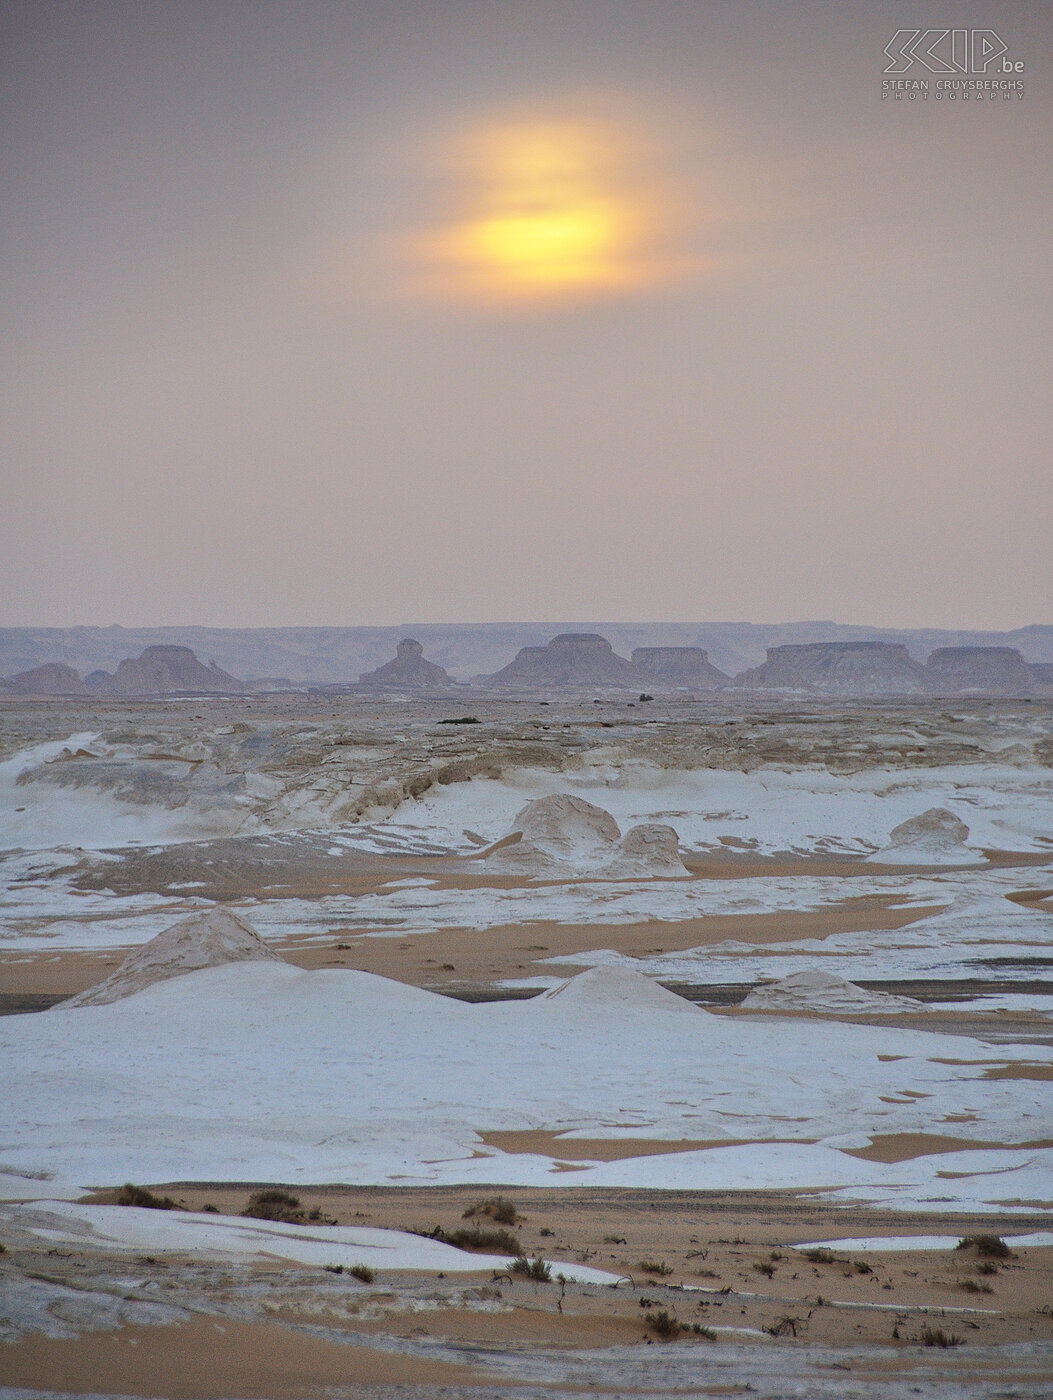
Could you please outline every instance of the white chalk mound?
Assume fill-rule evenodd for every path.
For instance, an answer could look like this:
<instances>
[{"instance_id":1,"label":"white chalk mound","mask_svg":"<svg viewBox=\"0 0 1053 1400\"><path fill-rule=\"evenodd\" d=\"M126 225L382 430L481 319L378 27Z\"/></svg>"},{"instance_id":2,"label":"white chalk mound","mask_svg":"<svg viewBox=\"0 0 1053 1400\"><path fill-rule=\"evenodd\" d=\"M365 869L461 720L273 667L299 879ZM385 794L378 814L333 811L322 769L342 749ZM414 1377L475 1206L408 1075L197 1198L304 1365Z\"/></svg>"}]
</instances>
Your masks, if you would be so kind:
<instances>
[{"instance_id":1,"label":"white chalk mound","mask_svg":"<svg viewBox=\"0 0 1053 1400\"><path fill-rule=\"evenodd\" d=\"M680 856L678 835L673 827L656 823L645 823L630 828L620 842L618 853L607 867L607 875L642 876L681 876L687 873Z\"/></svg>"},{"instance_id":2,"label":"white chalk mound","mask_svg":"<svg viewBox=\"0 0 1053 1400\"><path fill-rule=\"evenodd\" d=\"M624 837L612 814L582 798L565 793L543 797L527 803L515 816L511 831L483 855L489 868L532 876L565 877L569 875L585 875L602 878L637 878L681 876L688 874L680 858L677 833L672 827L648 823L631 828Z\"/></svg>"},{"instance_id":3,"label":"white chalk mound","mask_svg":"<svg viewBox=\"0 0 1053 1400\"><path fill-rule=\"evenodd\" d=\"M869 991L828 972L814 967L789 975L781 980L761 986L749 994L741 1004L744 1009L755 1010L806 1011L848 1014L878 1013L889 1014L925 1011L926 1004L911 998Z\"/></svg>"},{"instance_id":4,"label":"white chalk mound","mask_svg":"<svg viewBox=\"0 0 1053 1400\"><path fill-rule=\"evenodd\" d=\"M969 849L966 844L970 828L948 809L935 807L905 821L891 830L889 844L868 858L875 863L898 864L962 864L983 863L983 856Z\"/></svg>"},{"instance_id":5,"label":"white chalk mound","mask_svg":"<svg viewBox=\"0 0 1053 1400\"><path fill-rule=\"evenodd\" d=\"M63 1008L103 1005L131 996L151 985L203 969L243 961L282 961L264 942L251 926L225 908L212 908L182 920L130 954L116 971L102 982L59 1005Z\"/></svg>"},{"instance_id":6,"label":"white chalk mound","mask_svg":"<svg viewBox=\"0 0 1053 1400\"><path fill-rule=\"evenodd\" d=\"M663 1012L688 1015L693 1018L709 1014L642 974L616 965L590 969L552 987L527 1004L536 1015L552 1009L578 1016L584 1013L595 1012L603 1015Z\"/></svg>"}]
</instances>

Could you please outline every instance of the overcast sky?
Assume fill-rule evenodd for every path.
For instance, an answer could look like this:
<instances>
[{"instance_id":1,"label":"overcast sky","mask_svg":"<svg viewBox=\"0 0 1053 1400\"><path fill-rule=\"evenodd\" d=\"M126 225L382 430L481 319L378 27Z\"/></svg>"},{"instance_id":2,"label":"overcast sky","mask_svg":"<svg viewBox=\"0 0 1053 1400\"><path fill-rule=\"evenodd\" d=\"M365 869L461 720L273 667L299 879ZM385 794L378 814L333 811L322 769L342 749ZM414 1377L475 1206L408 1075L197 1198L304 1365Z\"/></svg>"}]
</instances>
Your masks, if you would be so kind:
<instances>
[{"instance_id":1,"label":"overcast sky","mask_svg":"<svg viewBox=\"0 0 1053 1400\"><path fill-rule=\"evenodd\" d=\"M387 624L403 620L716 619L993 627L1053 621L1053 440L1050 337L1053 5L1025 0L869 0L867 4L724 0L138 0L7 3L2 13L4 455L0 511L0 624ZM991 28L1023 66L1023 100L936 100L932 73L929 100L881 100L883 50L899 28Z\"/></svg>"}]
</instances>

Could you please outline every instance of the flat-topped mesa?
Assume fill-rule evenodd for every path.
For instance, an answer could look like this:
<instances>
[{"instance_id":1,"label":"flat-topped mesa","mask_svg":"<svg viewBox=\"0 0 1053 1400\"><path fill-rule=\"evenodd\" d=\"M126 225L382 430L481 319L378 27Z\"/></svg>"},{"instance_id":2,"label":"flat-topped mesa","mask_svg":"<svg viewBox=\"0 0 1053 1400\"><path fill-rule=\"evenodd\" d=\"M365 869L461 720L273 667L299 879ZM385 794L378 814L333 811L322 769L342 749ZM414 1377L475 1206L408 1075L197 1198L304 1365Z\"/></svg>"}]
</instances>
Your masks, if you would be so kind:
<instances>
[{"instance_id":1,"label":"flat-topped mesa","mask_svg":"<svg viewBox=\"0 0 1053 1400\"><path fill-rule=\"evenodd\" d=\"M632 663L640 674L642 683L654 690L668 687L696 690L712 690L730 683L730 678L710 663L706 651L697 647L662 646L658 647L637 647L632 653Z\"/></svg>"},{"instance_id":2,"label":"flat-topped mesa","mask_svg":"<svg viewBox=\"0 0 1053 1400\"><path fill-rule=\"evenodd\" d=\"M93 675L93 690L100 695L129 698L142 696L178 694L244 694L249 690L247 686L212 663L205 666L189 647L170 645L155 645L146 647L140 657L121 661L112 677L105 673Z\"/></svg>"},{"instance_id":3,"label":"flat-topped mesa","mask_svg":"<svg viewBox=\"0 0 1053 1400\"><path fill-rule=\"evenodd\" d=\"M1020 652L1014 648L995 646L960 646L935 649L929 657L925 666L938 693L951 694L971 691L1008 696L1028 696L1035 687L1036 679Z\"/></svg>"},{"instance_id":4,"label":"flat-topped mesa","mask_svg":"<svg viewBox=\"0 0 1053 1400\"><path fill-rule=\"evenodd\" d=\"M63 663L52 662L44 664L0 681L0 692L23 696L55 696L66 695L83 696L89 694L89 688L76 670Z\"/></svg>"},{"instance_id":5,"label":"flat-topped mesa","mask_svg":"<svg viewBox=\"0 0 1053 1400\"><path fill-rule=\"evenodd\" d=\"M621 688L640 689L640 675L632 663L614 652L608 640L595 633L569 633L555 636L543 647L523 647L512 662L494 674L483 678L484 682L495 686L523 689L554 688Z\"/></svg>"},{"instance_id":6,"label":"flat-topped mesa","mask_svg":"<svg viewBox=\"0 0 1053 1400\"><path fill-rule=\"evenodd\" d=\"M735 685L747 689L781 689L833 695L899 695L932 693L931 681L925 667L911 658L904 645L867 641L852 642L827 642L787 645L768 648L765 664L736 676Z\"/></svg>"},{"instance_id":7,"label":"flat-topped mesa","mask_svg":"<svg viewBox=\"0 0 1053 1400\"><path fill-rule=\"evenodd\" d=\"M448 674L444 668L423 658L423 648L420 642L412 638L405 638L398 643L394 659L375 670L361 674L358 685L368 689L394 691L415 691L448 688L452 683Z\"/></svg>"}]
</instances>

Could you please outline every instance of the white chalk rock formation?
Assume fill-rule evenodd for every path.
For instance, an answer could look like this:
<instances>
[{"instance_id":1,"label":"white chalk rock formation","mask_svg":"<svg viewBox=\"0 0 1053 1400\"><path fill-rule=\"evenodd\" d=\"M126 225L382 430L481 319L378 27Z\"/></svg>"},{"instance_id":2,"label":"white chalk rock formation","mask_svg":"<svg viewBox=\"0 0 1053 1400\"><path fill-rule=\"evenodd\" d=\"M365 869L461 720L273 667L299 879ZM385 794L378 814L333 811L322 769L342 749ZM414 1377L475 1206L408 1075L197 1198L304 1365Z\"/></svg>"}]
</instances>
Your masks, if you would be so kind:
<instances>
[{"instance_id":1,"label":"white chalk rock formation","mask_svg":"<svg viewBox=\"0 0 1053 1400\"><path fill-rule=\"evenodd\" d=\"M741 1004L744 1009L799 1012L804 1011L835 1014L894 1014L927 1010L926 1004L914 999L866 990L824 970L809 968L772 983L762 985L750 993Z\"/></svg>"},{"instance_id":2,"label":"white chalk rock formation","mask_svg":"<svg viewBox=\"0 0 1053 1400\"><path fill-rule=\"evenodd\" d=\"M483 855L489 868L532 876L559 878L577 874L611 878L631 878L687 874L679 856L678 839L674 828L650 823L632 828L623 838L616 820L608 812L576 795L557 794L530 801L517 814L510 832Z\"/></svg>"},{"instance_id":3,"label":"white chalk rock formation","mask_svg":"<svg viewBox=\"0 0 1053 1400\"><path fill-rule=\"evenodd\" d=\"M982 863L985 858L965 845L970 829L954 813L944 808L932 808L892 828L888 845L867 858L871 861L880 864L955 865Z\"/></svg>"},{"instance_id":4,"label":"white chalk rock formation","mask_svg":"<svg viewBox=\"0 0 1053 1400\"><path fill-rule=\"evenodd\" d=\"M648 823L630 827L620 842L618 853L603 872L613 878L653 877L659 875L675 878L688 874L680 856L678 835L674 828L665 824Z\"/></svg>"},{"instance_id":5,"label":"white chalk rock formation","mask_svg":"<svg viewBox=\"0 0 1053 1400\"><path fill-rule=\"evenodd\" d=\"M696 1018L710 1014L640 973L624 967L609 966L592 968L550 988L528 1004L534 1014L542 1014L550 1010L572 1014L575 1018L586 1012L596 1012L606 1017L612 1014L662 1012L687 1015Z\"/></svg>"},{"instance_id":6,"label":"white chalk rock formation","mask_svg":"<svg viewBox=\"0 0 1053 1400\"><path fill-rule=\"evenodd\" d=\"M59 1005L63 1008L102 1005L130 996L155 983L168 980L198 970L241 961L281 961L249 924L227 909L216 907L191 916L175 924L129 955L117 970L102 982Z\"/></svg>"}]
</instances>

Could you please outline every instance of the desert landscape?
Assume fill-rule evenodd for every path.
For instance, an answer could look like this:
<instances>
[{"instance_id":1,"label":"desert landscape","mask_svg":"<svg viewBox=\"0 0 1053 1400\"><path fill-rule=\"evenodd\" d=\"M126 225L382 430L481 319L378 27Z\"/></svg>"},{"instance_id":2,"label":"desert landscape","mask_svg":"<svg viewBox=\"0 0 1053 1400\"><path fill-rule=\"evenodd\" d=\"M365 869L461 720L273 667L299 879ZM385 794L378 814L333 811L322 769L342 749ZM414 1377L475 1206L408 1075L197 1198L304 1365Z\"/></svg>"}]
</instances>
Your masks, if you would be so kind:
<instances>
[{"instance_id":1,"label":"desert landscape","mask_svg":"<svg viewBox=\"0 0 1053 1400\"><path fill-rule=\"evenodd\" d=\"M1024 661L1008 682L970 648L941 688L894 646L778 648L779 688L711 673L703 650L645 647L622 659L603 637L568 635L475 682L454 681L411 640L362 680L262 693L190 653L125 662L92 689L46 669L47 696L8 681L0 705L0 819L3 835L0 1054L7 1097L0 1175L5 1304L4 1373L16 1387L153 1395L466 1394L789 1394L959 1395L1048 1394L1053 1270L1053 977L1053 705ZM889 696L887 651L917 689Z\"/></svg>"},{"instance_id":2,"label":"desert landscape","mask_svg":"<svg viewBox=\"0 0 1053 1400\"><path fill-rule=\"evenodd\" d=\"M4 262L0 445L0 1400L916 1400L1053 1400L1053 402L1050 299L1053 5L1015 0L956 6L780 0L10 0L0 6L0 245Z\"/></svg>"}]
</instances>

